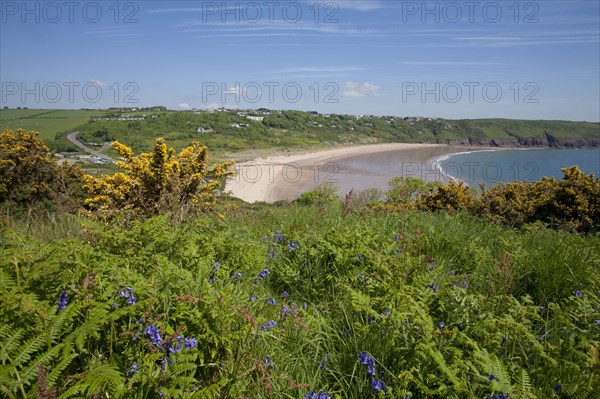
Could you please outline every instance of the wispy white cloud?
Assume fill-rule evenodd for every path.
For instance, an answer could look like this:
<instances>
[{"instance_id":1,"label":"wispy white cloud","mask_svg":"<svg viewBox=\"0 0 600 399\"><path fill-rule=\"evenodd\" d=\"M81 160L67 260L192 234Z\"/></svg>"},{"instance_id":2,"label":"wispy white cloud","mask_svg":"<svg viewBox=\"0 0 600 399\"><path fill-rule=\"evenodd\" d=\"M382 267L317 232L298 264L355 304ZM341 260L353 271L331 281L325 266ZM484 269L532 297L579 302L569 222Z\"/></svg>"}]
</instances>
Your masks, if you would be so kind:
<instances>
[{"instance_id":1,"label":"wispy white cloud","mask_svg":"<svg viewBox=\"0 0 600 399\"><path fill-rule=\"evenodd\" d=\"M506 65L511 65L506 63L490 62L481 62L459 61L403 61L399 63L403 65L428 66L472 66L495 65L499 66Z\"/></svg>"},{"instance_id":2,"label":"wispy white cloud","mask_svg":"<svg viewBox=\"0 0 600 399\"><path fill-rule=\"evenodd\" d=\"M378 97L382 95L382 91L380 87L370 83L366 82L361 83L352 81L345 81L343 87L344 89L342 93L344 97L352 97L356 98L361 97L374 96Z\"/></svg>"},{"instance_id":3,"label":"wispy white cloud","mask_svg":"<svg viewBox=\"0 0 600 399\"><path fill-rule=\"evenodd\" d=\"M328 66L326 67L301 67L287 68L276 71L276 73L312 73L335 72L349 72L360 71L364 68L349 66Z\"/></svg>"},{"instance_id":4,"label":"wispy white cloud","mask_svg":"<svg viewBox=\"0 0 600 399\"><path fill-rule=\"evenodd\" d=\"M391 34L393 32L386 32L379 30L358 28L349 26L338 25L334 26L326 25L320 25L300 22L292 24L286 21L264 21L261 23L252 24L244 23L216 23L198 24L195 22L189 22L183 25L178 25L187 33L203 33L195 38L210 37L253 37L276 36L308 36L312 33L315 36L351 36L355 37Z\"/></svg>"},{"instance_id":5,"label":"wispy white cloud","mask_svg":"<svg viewBox=\"0 0 600 399\"><path fill-rule=\"evenodd\" d=\"M183 109L189 110L193 108L187 103L185 102L181 103L179 103L178 106L179 107Z\"/></svg>"},{"instance_id":6,"label":"wispy white cloud","mask_svg":"<svg viewBox=\"0 0 600 399\"><path fill-rule=\"evenodd\" d=\"M348 9L360 11L371 11L381 9L386 7L386 3L382 1L376 0L337 0L334 2L332 4L342 9ZM311 0L307 0L311 3L315 3Z\"/></svg>"}]
</instances>

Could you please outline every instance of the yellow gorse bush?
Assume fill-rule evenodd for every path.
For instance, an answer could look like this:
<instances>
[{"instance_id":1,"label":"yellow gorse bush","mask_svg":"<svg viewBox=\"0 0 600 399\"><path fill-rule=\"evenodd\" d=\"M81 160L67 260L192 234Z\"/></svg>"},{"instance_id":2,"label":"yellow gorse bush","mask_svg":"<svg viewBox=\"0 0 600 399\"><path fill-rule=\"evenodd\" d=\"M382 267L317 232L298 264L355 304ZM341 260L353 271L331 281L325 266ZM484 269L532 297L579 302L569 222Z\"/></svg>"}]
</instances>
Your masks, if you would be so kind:
<instances>
[{"instance_id":1,"label":"yellow gorse bush","mask_svg":"<svg viewBox=\"0 0 600 399\"><path fill-rule=\"evenodd\" d=\"M3 201L7 199L19 202L28 202L46 197L51 189L51 178L57 163L54 157L48 148L38 137L38 133L33 131L26 132L20 128L15 131L5 130L0 137L0 197Z\"/></svg>"},{"instance_id":2,"label":"yellow gorse bush","mask_svg":"<svg viewBox=\"0 0 600 399\"><path fill-rule=\"evenodd\" d=\"M118 142L112 145L125 161L116 162L121 171L111 176L105 175L99 178L86 174L84 189L93 197L86 199L85 204L88 209L104 215L126 210L134 210L142 215L154 215L166 211L183 212L191 208L203 210L212 208L216 202L214 192L221 184L220 179L234 173L228 170L235 162L231 161L215 165L211 170L208 165L208 149L196 142L175 155L175 149L167 148L163 138L158 138L152 152L135 156L130 148Z\"/></svg>"},{"instance_id":3,"label":"yellow gorse bush","mask_svg":"<svg viewBox=\"0 0 600 399\"><path fill-rule=\"evenodd\" d=\"M0 135L0 203L7 201L30 206L37 202L49 201L65 209L72 210L79 206L81 199L81 179L83 172L77 165L64 162L60 165L50 149L38 138L39 133L34 131L25 132L22 128L14 131L6 130Z\"/></svg>"},{"instance_id":4,"label":"yellow gorse bush","mask_svg":"<svg viewBox=\"0 0 600 399\"><path fill-rule=\"evenodd\" d=\"M462 181L456 183L451 181L446 185L442 185L422 196L417 202L417 207L422 210L445 211L467 211L494 221L519 227L529 223L541 222L557 228L573 231L596 231L600 222L600 180L592 174L587 175L576 166L561 169L564 175L562 180L545 177L539 181L530 183L518 182L497 184L488 189L483 186L481 196L474 196Z\"/></svg>"},{"instance_id":5,"label":"yellow gorse bush","mask_svg":"<svg viewBox=\"0 0 600 399\"><path fill-rule=\"evenodd\" d=\"M467 210L472 206L474 199L469 190L469 188L462 180L457 183L452 180L446 185L440 185L426 194L422 195L416 205L421 209L428 210L442 211Z\"/></svg>"}]
</instances>

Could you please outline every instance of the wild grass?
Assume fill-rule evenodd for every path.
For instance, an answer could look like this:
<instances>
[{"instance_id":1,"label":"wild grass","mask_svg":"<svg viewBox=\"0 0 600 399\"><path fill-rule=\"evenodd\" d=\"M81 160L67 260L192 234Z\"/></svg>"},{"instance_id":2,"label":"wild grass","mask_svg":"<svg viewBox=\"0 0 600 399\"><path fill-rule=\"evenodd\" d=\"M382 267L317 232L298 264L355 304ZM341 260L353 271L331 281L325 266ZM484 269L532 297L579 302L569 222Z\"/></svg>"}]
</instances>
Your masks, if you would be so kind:
<instances>
[{"instance_id":1,"label":"wild grass","mask_svg":"<svg viewBox=\"0 0 600 399\"><path fill-rule=\"evenodd\" d=\"M306 393L324 391L335 398L471 398L509 397L514 398L593 398L599 385L600 305L600 237L549 230L538 225L519 230L483 221L471 215L406 211L392 214L366 210L342 213L339 206L249 205L226 199L218 211L177 224L165 215L138 222L104 224L68 215L2 213L0 252L0 362L0 387L6 397L34 396L40 387L35 377L42 362L48 375L46 389L56 388L58 397L94 396L103 393L115 397L155 398L163 394L167 397L272 398L304 398ZM198 338L198 346L170 354L177 336ZM375 361L374 377L357 355L366 351ZM144 329L156 324L163 340L157 346ZM67 293L68 305L59 311L56 304L62 289ZM134 305L122 293L127 286L135 295ZM379 394L372 386L374 379L387 385ZM22 377L30 369L34 378ZM131 374L134 363L140 369Z\"/></svg>"}]
</instances>

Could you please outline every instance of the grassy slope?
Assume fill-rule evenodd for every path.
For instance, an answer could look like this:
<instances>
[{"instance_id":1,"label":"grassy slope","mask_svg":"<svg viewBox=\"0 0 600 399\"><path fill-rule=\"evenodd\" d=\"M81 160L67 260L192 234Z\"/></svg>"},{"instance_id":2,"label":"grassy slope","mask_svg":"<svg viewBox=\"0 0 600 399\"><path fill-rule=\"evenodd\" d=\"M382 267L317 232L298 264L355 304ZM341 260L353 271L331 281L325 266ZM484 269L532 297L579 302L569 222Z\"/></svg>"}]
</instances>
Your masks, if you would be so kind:
<instances>
[{"instance_id":1,"label":"grassy slope","mask_svg":"<svg viewBox=\"0 0 600 399\"><path fill-rule=\"evenodd\" d=\"M600 319L597 294L599 286L600 239L535 228L523 232L487 223L468 216L410 212L398 214L353 213L342 219L338 209L289 206L243 205L235 201L222 211L225 219L209 216L171 227L160 218L124 229L101 226L80 228L80 223L95 224L70 217L65 219L3 218L8 227L0 244L5 309L1 322L30 326L38 324L36 313L54 313L57 294L66 286L71 304L65 313L84 305L81 317L94 312L87 308L101 306L107 312L97 334L86 336L78 368L107 363L122 376L134 362L142 367L125 392L114 391L111 397L132 396L134 392L156 392L161 354L146 350L152 344L130 338L140 327L134 321L141 316L171 330L184 325L184 335L199 337L198 356L190 368L200 388L224 380L217 397L302 398L305 392L323 389L346 398L370 398L370 381L356 354L367 350L377 361L378 376L390 386L394 396L441 398L489 397L492 393L509 392L511 397L552 397L556 383L562 383L561 397L573 397L600 382L585 354L600 344L594 320ZM129 307L118 297L118 310L110 310L118 288L131 285L139 303ZM183 352L174 356L175 366L168 366L167 390L188 356ZM24 294L11 292L7 277L20 269ZM283 317L282 306L309 305L296 316ZM275 362L277 369L259 368L267 355ZM271 319L278 322L273 330L261 331L260 326ZM215 260L221 264L212 284L208 282ZM264 267L271 271L258 285L254 279ZM287 244L297 241L300 249L290 251ZM327 356L326 370L315 366ZM583 290L582 299L572 297L575 290ZM266 304L269 297L275 298L277 306ZM255 302L248 299L254 293L260 297ZM244 275L239 281L233 277L236 272ZM498 380L488 381L490 371ZM438 284L435 291L425 285ZM74 329L82 320L74 319Z\"/></svg>"}]
</instances>

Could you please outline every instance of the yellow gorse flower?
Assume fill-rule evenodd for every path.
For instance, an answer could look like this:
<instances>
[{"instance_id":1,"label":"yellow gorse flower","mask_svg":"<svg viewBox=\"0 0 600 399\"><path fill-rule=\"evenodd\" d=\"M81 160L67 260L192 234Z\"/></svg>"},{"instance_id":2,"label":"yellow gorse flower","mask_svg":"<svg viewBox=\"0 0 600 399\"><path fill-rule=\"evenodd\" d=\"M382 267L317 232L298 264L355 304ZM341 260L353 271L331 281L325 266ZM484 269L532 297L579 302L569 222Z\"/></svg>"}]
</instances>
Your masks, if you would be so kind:
<instances>
[{"instance_id":1,"label":"yellow gorse flower","mask_svg":"<svg viewBox=\"0 0 600 399\"><path fill-rule=\"evenodd\" d=\"M208 149L196 142L176 154L175 150L166 146L164 139L158 138L152 153L145 153L135 156L130 148L119 142L112 143L114 148L125 159L116 164L122 171L110 176L105 175L97 178L86 174L84 187L92 197L86 200L86 206L91 210L101 212L115 212L126 209L132 209L140 212L144 215L152 215L167 211L176 211L191 206L203 210L212 208L216 202L214 191L221 186L220 179L233 174L229 169L235 162L231 161L215 165L211 170L208 166Z\"/></svg>"}]
</instances>

